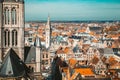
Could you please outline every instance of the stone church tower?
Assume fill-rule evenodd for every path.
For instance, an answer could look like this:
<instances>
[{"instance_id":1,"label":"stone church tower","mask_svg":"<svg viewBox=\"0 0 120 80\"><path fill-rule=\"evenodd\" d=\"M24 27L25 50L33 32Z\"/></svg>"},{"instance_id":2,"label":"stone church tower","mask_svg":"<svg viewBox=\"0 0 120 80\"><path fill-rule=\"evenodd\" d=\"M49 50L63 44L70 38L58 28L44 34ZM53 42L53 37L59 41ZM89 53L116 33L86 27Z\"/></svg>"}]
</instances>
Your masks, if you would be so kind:
<instances>
[{"instance_id":1,"label":"stone church tower","mask_svg":"<svg viewBox=\"0 0 120 80\"><path fill-rule=\"evenodd\" d=\"M24 57L24 0L0 0L0 60L3 60L5 56L11 47L16 53L17 53L19 57L23 60L24 59L23 55Z\"/></svg>"},{"instance_id":2,"label":"stone church tower","mask_svg":"<svg viewBox=\"0 0 120 80\"><path fill-rule=\"evenodd\" d=\"M46 48L49 48L51 44L51 26L50 21L50 17L48 16L47 24L45 29L45 33L46 41L45 39L46 43L45 41Z\"/></svg>"}]
</instances>

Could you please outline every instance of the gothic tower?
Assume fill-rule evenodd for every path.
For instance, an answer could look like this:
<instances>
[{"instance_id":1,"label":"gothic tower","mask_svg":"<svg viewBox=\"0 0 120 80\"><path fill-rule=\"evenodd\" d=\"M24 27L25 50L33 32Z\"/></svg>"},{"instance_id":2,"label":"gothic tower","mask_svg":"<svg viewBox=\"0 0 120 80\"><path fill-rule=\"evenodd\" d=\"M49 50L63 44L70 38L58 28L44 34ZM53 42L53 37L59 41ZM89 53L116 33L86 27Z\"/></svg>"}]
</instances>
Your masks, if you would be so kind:
<instances>
[{"instance_id":1,"label":"gothic tower","mask_svg":"<svg viewBox=\"0 0 120 80\"><path fill-rule=\"evenodd\" d=\"M24 57L24 0L0 0L0 60L4 60L3 59L5 56L7 52L11 48L17 53L19 57L23 60L24 59L23 55Z\"/></svg>"},{"instance_id":2,"label":"gothic tower","mask_svg":"<svg viewBox=\"0 0 120 80\"><path fill-rule=\"evenodd\" d=\"M51 44L51 26L50 21L50 17L48 16L47 24L45 30L45 35L46 39L45 42L46 40L45 46L46 44L46 48L49 48Z\"/></svg>"}]
</instances>

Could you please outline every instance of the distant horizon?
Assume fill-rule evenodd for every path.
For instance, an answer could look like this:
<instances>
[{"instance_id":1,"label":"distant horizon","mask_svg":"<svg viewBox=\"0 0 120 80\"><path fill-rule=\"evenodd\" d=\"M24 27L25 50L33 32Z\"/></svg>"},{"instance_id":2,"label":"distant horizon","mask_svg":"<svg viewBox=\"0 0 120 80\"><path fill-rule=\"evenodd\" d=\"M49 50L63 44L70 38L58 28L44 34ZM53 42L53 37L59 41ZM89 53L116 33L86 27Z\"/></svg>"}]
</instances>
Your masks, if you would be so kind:
<instances>
[{"instance_id":1,"label":"distant horizon","mask_svg":"<svg viewBox=\"0 0 120 80\"><path fill-rule=\"evenodd\" d=\"M81 20L79 21L94 20L112 20L117 21L115 20L120 20L120 0L28 0L30 1L26 0L25 1L25 21L40 21L47 20L48 13L50 16L51 20L56 21L77 21Z\"/></svg>"},{"instance_id":2,"label":"distant horizon","mask_svg":"<svg viewBox=\"0 0 120 80\"><path fill-rule=\"evenodd\" d=\"M115 22L119 21L120 23L120 20L49 20L52 22L103 22L101 21L106 22ZM46 20L34 20L24 21L27 22L47 22L47 18Z\"/></svg>"},{"instance_id":3,"label":"distant horizon","mask_svg":"<svg viewBox=\"0 0 120 80\"><path fill-rule=\"evenodd\" d=\"M60 19L57 20L51 19L49 20L54 22L55 21L120 21L120 19L116 20L118 19L114 20L115 19L111 20L113 19L107 19L109 20L105 19L107 20L102 19L94 20L95 19L88 20L90 19L83 20L77 19L79 20L71 20L73 19L69 20L71 19L67 20L68 19L64 20L65 19L61 20L62 19L58 20ZM38 20L37 19L31 20L25 20L25 22L32 22L30 21L36 22L40 22L47 21L47 17L46 19L42 19Z\"/></svg>"}]
</instances>

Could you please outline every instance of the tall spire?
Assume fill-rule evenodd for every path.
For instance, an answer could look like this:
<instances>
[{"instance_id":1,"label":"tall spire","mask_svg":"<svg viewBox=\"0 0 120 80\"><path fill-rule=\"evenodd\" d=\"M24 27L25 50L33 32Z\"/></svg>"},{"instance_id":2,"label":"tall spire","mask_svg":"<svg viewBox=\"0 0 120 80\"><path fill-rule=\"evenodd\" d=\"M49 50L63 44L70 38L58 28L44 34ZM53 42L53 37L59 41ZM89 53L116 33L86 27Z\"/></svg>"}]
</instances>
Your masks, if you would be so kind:
<instances>
[{"instance_id":1,"label":"tall spire","mask_svg":"<svg viewBox=\"0 0 120 80\"><path fill-rule=\"evenodd\" d=\"M47 26L48 27L50 28L50 15L48 14Z\"/></svg>"},{"instance_id":2,"label":"tall spire","mask_svg":"<svg viewBox=\"0 0 120 80\"><path fill-rule=\"evenodd\" d=\"M51 25L50 20L50 16L48 14L48 18L46 27L45 31L46 30L45 32L46 36L46 48L49 48L51 43L50 41L51 37Z\"/></svg>"}]
</instances>

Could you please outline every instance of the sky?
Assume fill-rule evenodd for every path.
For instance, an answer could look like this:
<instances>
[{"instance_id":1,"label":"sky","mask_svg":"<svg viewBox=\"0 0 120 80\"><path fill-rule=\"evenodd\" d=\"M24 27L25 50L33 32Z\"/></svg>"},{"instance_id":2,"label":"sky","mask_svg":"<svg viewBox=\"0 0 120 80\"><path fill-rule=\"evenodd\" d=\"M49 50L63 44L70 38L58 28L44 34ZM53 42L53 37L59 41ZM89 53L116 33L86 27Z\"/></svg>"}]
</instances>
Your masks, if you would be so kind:
<instances>
[{"instance_id":1,"label":"sky","mask_svg":"<svg viewBox=\"0 0 120 80\"><path fill-rule=\"evenodd\" d=\"M120 20L120 0L25 0L25 20L28 21L36 21L47 20L48 14L50 15L51 20L64 21L64 20L69 21L75 21L80 20L78 21L85 20Z\"/></svg>"}]
</instances>

